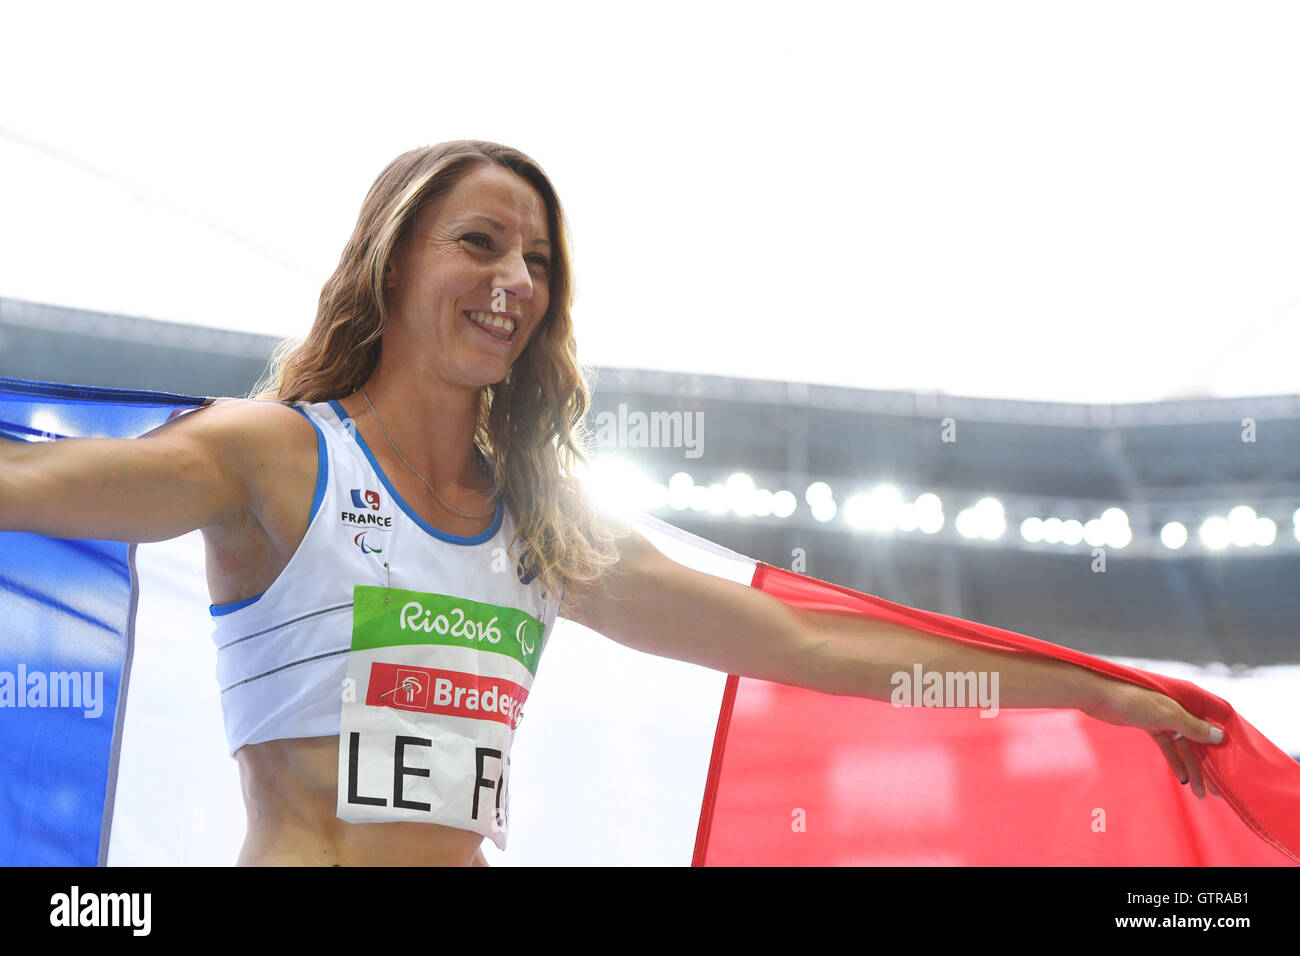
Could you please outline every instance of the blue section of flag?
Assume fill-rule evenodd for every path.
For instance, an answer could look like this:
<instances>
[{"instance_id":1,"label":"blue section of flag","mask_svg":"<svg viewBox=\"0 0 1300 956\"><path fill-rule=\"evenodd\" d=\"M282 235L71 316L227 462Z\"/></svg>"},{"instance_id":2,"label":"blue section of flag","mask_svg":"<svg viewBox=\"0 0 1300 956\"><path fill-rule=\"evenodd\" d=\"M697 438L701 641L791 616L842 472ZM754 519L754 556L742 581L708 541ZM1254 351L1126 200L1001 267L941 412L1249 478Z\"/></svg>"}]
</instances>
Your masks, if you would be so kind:
<instances>
[{"instance_id":1,"label":"blue section of flag","mask_svg":"<svg viewBox=\"0 0 1300 956\"><path fill-rule=\"evenodd\" d=\"M55 539L15 532L0 532L0 779L0 866L102 865L106 858L125 699L130 669L135 603L133 545L115 542ZM205 404L206 399L172 394L74 386L0 378L0 440L31 441L84 437L134 438L162 424L177 409ZM19 491L37 501L42 490L35 487Z\"/></svg>"},{"instance_id":2,"label":"blue section of flag","mask_svg":"<svg viewBox=\"0 0 1300 956\"><path fill-rule=\"evenodd\" d=\"M368 506L363 501L361 497L361 491L358 489L351 489L351 495L352 501L355 507L362 510Z\"/></svg>"}]
</instances>

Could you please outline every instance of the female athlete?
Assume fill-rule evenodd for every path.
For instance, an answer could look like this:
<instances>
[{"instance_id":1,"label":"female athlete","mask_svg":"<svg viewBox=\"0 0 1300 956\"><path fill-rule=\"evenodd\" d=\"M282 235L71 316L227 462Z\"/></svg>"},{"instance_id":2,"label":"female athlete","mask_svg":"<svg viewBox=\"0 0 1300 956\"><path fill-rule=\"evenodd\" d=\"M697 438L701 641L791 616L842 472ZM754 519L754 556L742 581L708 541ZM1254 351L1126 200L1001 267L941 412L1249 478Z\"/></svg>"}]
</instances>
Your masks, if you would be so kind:
<instances>
[{"instance_id":1,"label":"female athlete","mask_svg":"<svg viewBox=\"0 0 1300 956\"><path fill-rule=\"evenodd\" d=\"M482 865L481 841L502 836L509 746L545 632L558 613L640 650L724 671L839 694L889 699L889 675L921 661L927 670L998 670L1002 707L1063 707L1150 732L1177 777L1204 798L1206 782L1187 740L1218 744L1222 734L1166 696L1071 665L953 644L912 630L794 609L761 592L677 565L633 530L591 507L574 472L583 455L578 433L590 397L577 362L571 315L573 282L564 211L546 174L523 153L494 143L460 140L409 151L392 161L371 187L337 268L323 289L314 326L302 344L281 350L257 399L229 399L183 415L137 440L81 439L0 446L0 529L147 543L202 529L218 647L223 710L247 810L247 835L237 862L248 865ZM43 488L38 504L16 489Z\"/></svg>"}]
</instances>

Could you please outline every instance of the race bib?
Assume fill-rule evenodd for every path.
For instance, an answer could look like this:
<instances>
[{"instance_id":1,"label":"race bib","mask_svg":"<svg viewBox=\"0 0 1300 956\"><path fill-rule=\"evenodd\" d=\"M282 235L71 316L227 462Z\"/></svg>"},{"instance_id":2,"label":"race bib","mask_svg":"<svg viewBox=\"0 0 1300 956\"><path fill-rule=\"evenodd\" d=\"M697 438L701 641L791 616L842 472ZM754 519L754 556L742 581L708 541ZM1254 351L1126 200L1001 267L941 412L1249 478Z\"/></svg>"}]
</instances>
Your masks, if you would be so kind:
<instances>
[{"instance_id":1,"label":"race bib","mask_svg":"<svg viewBox=\"0 0 1300 956\"><path fill-rule=\"evenodd\" d=\"M508 828L509 749L543 649L544 625L522 610L446 595L359 585L354 590L353 635L341 713L337 817L355 823L414 821L478 831L504 850Z\"/></svg>"}]
</instances>

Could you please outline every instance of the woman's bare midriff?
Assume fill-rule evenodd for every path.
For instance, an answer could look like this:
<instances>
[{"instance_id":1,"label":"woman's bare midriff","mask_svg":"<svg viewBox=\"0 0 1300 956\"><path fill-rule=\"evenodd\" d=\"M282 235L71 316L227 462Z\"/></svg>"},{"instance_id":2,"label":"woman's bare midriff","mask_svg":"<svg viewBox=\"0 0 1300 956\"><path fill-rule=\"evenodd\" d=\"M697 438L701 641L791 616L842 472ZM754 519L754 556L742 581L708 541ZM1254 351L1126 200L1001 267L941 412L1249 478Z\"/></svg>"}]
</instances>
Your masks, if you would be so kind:
<instances>
[{"instance_id":1,"label":"woman's bare midriff","mask_svg":"<svg viewBox=\"0 0 1300 956\"><path fill-rule=\"evenodd\" d=\"M248 822L246 837L237 861L238 865L263 866L465 866L472 865L484 837L467 830L417 823L350 824L336 817L338 737L291 738L248 745L236 752Z\"/></svg>"}]
</instances>

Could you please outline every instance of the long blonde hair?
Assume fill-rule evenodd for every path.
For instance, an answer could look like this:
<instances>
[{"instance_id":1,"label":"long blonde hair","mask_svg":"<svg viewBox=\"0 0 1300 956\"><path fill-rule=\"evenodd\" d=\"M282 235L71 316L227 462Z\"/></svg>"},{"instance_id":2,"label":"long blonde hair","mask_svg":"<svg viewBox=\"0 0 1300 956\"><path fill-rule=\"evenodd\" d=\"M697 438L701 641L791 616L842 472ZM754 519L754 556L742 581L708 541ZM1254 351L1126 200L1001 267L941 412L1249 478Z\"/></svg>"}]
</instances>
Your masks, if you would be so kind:
<instances>
[{"instance_id":1,"label":"long blonde hair","mask_svg":"<svg viewBox=\"0 0 1300 956\"><path fill-rule=\"evenodd\" d=\"M369 378L378 363L387 316L381 280L393 251L411 229L420 206L449 192L467 173L489 162L508 169L534 187L545 202L552 245L549 308L533 338L502 381L482 388L474 440L488 462L498 492L516 520L517 531L508 551L554 592L594 584L616 561L615 539L627 531L621 523L606 521L585 493L575 468L586 461L583 421L590 404L590 389L577 359L571 314L573 287L567 221L555 190L538 164L518 150L484 140L458 140L411 150L395 158L372 184L336 270L323 287L314 324L302 343L283 342L254 395L286 401L318 402L353 395Z\"/></svg>"}]
</instances>

